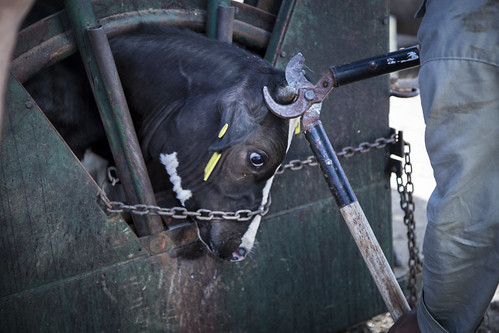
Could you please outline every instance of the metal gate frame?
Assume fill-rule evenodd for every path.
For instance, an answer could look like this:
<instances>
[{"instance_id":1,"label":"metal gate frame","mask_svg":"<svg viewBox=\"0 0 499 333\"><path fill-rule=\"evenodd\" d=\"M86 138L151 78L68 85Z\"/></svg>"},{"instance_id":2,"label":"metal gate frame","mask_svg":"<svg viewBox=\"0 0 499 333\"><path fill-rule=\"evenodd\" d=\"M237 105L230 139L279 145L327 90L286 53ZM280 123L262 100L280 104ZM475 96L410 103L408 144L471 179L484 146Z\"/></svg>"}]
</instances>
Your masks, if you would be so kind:
<instances>
[{"instance_id":1,"label":"metal gate frame","mask_svg":"<svg viewBox=\"0 0 499 333\"><path fill-rule=\"evenodd\" d=\"M329 208L332 200L322 182L320 173L309 169L300 180L287 175L276 181L273 189L274 205L259 234L261 248L247 261L229 266L210 260L194 263L179 262L170 258L165 251L175 246L162 236L157 242L159 246L136 236L119 216L106 216L96 195L99 189L52 128L19 83L31 77L42 68L65 58L76 50L66 14L60 13L20 33L10 88L2 157L1 205L2 248L6 257L0 297L1 325L14 330L33 329L62 331L77 327L82 330L235 331L333 331L384 311L384 306L358 253L345 228L333 222L342 218ZM360 8L347 8L353 4L337 2L328 5L306 1L283 1L277 18L253 8L235 14L234 39L262 53L268 43L266 58L282 68L291 55L299 51L305 54L308 64L319 74L332 63L343 63L372 54L384 53L387 47L387 1L371 1ZM357 84L336 94L334 102L346 106L324 121L328 133L335 133L334 146L360 141L359 137L379 137L388 135L387 117L388 82L381 78ZM95 15L108 36L129 31L144 21L187 26L195 30L203 30L205 22L204 1L165 2L159 1L138 1L120 3L94 2ZM390 196L386 168L389 152L380 150L369 157L359 156L343 165L387 256L391 258ZM358 17L368 17L361 29L342 36L340 32ZM309 148L298 139L289 154L291 158L303 155ZM358 105L373 105L371 116L366 116ZM358 164L368 166L367 176L358 169L351 167ZM307 189L309 195L305 196L298 189ZM354 40L354 45L337 48Z\"/></svg>"}]
</instances>

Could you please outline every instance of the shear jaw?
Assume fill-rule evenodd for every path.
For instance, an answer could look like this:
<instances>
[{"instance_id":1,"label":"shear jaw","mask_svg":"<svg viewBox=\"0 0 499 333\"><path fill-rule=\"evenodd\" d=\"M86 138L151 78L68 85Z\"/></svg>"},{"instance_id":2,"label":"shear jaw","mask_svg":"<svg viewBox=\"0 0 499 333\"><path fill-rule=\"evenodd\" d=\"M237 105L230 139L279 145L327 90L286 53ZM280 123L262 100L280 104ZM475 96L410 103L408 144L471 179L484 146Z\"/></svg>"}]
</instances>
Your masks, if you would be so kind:
<instances>
[{"instance_id":1,"label":"shear jaw","mask_svg":"<svg viewBox=\"0 0 499 333\"><path fill-rule=\"evenodd\" d=\"M298 53L289 61L286 67L285 75L288 85L297 91L297 96L292 104L283 105L275 102L266 86L263 89L264 101L272 113L279 117L286 119L291 119L303 116L304 125L310 121L315 122L319 119L322 101L317 95L314 90L315 86L309 81L305 77L303 68L305 60L302 54Z\"/></svg>"}]
</instances>

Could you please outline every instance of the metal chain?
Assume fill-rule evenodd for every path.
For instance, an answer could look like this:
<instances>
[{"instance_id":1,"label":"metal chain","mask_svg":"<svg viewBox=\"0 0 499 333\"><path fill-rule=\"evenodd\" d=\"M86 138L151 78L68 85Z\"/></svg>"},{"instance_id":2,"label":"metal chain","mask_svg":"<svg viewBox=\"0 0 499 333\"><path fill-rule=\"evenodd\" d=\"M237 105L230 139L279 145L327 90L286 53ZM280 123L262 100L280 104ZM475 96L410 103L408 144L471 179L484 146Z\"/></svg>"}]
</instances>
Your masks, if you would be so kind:
<instances>
[{"instance_id":1,"label":"metal chain","mask_svg":"<svg viewBox=\"0 0 499 333\"><path fill-rule=\"evenodd\" d=\"M265 205L254 211L246 209L233 212L214 211L206 209L199 209L196 211L190 211L183 207L179 207L165 208L156 206L140 204L134 205L128 205L122 202L114 201L109 201L104 192L100 192L100 198L105 204L108 212L113 213L120 213L127 212L138 215L158 215L167 216L176 219L185 219L189 217L194 217L200 220L205 220L222 219L236 221L247 221L258 215L264 216L268 213L271 202L270 197ZM394 134L387 138L382 137L376 139L373 143L365 142L360 143L357 147L348 146L342 149L337 155L347 158L359 153L366 153L374 149L381 149L385 147L389 144L395 143L398 135ZM296 171L301 169L305 166L318 166L315 156L310 156L304 160L293 160L288 163L283 165L277 170L276 174L282 174L286 170ZM113 166L108 169L108 178L113 186L119 181L114 175L116 170Z\"/></svg>"},{"instance_id":2,"label":"metal chain","mask_svg":"<svg viewBox=\"0 0 499 333\"><path fill-rule=\"evenodd\" d=\"M176 219L185 219L189 217L194 217L200 220L205 220L222 219L236 221L247 221L251 219L256 215L263 216L267 214L271 203L270 197L265 205L254 211L246 209L233 212L214 211L206 209L199 209L196 211L189 211L184 207L178 207L166 208L155 206L141 204L133 205L128 205L122 202L109 200L102 190L100 194L100 199L104 202L109 213L121 213L126 212L138 215L161 215L170 217ZM373 149L381 149L385 147L389 144L395 143L397 138L396 134L393 134L387 138L382 137L376 139L373 143L365 142L360 143L357 147L347 146L337 153L337 156L350 157L358 153L366 153ZM304 160L293 160L277 169L276 175L281 174L286 170L296 171L301 169L305 166L318 166L315 156L310 156ZM107 173L108 180L113 187L120 180L115 176L116 172L116 167L109 167Z\"/></svg>"},{"instance_id":3,"label":"metal chain","mask_svg":"<svg viewBox=\"0 0 499 333\"><path fill-rule=\"evenodd\" d=\"M353 156L358 153L366 153L374 149L380 149L384 148L389 144L395 143L397 139L396 132L386 139L385 137L377 138L373 143L365 142L360 143L357 147L348 146L344 148L335 155L342 157L348 158ZM292 160L287 163L280 166L276 172L276 175L283 174L286 170L295 171L301 170L304 166L317 166L318 164L316 157L312 155L303 160Z\"/></svg>"},{"instance_id":4,"label":"metal chain","mask_svg":"<svg viewBox=\"0 0 499 333\"><path fill-rule=\"evenodd\" d=\"M268 212L271 204L271 200L270 193L266 203L254 211L247 209L240 210L233 212L216 211L205 209L199 209L195 211L190 211L183 207L179 207L165 208L157 206L141 204L132 205L128 205L122 202L109 200L103 191L99 193L101 200L105 203L108 213L122 213L126 212L138 215L158 215L170 217L174 219L185 219L193 216L199 220L208 221L215 219L221 219L235 221L246 221L250 220L257 215L265 216Z\"/></svg>"},{"instance_id":5,"label":"metal chain","mask_svg":"<svg viewBox=\"0 0 499 333\"><path fill-rule=\"evenodd\" d=\"M418 301L417 292L417 275L421 270L421 262L419 256L419 252L416 241L415 226L414 214L415 206L413 199L414 186L412 182L412 166L410 156L411 149L409 142L404 142L404 159L403 174L397 177L397 189L400 196L400 206L404 212L403 222L407 227L407 231L409 255L409 278L407 288L409 290L410 294L408 301L411 308L415 307ZM404 183L403 175L405 174L406 182Z\"/></svg>"}]
</instances>

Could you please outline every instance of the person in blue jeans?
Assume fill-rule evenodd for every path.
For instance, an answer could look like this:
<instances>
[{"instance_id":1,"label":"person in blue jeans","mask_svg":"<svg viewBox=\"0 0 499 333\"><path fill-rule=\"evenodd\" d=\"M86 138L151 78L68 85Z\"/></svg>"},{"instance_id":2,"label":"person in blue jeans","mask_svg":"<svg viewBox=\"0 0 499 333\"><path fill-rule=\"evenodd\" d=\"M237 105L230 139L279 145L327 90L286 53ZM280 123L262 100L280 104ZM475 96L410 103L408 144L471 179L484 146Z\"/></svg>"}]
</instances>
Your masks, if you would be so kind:
<instances>
[{"instance_id":1,"label":"person in blue jeans","mask_svg":"<svg viewBox=\"0 0 499 333\"><path fill-rule=\"evenodd\" d=\"M425 139L426 147L434 173L436 185L427 205L428 222L424 239L423 287L417 309L401 317L388 332L474 332L478 327L499 283L499 42L499 0L425 0L417 14L423 17L418 34L421 51L421 67L419 77L422 105L426 126Z\"/></svg>"}]
</instances>

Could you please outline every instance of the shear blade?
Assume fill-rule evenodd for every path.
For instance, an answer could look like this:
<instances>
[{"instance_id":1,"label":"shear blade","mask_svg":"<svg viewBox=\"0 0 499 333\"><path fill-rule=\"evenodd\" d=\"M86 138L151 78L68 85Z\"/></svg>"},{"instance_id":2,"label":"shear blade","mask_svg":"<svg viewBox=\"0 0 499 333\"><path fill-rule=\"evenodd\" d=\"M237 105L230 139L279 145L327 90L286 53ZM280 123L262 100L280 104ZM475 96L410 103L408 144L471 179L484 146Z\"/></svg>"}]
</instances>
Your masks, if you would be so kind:
<instances>
[{"instance_id":1,"label":"shear blade","mask_svg":"<svg viewBox=\"0 0 499 333\"><path fill-rule=\"evenodd\" d=\"M296 89L307 87L313 87L313 84L307 80L304 74L303 65L304 67L305 60L302 54L299 53L293 56L286 66L285 75L286 80L288 84L292 87Z\"/></svg>"}]
</instances>

